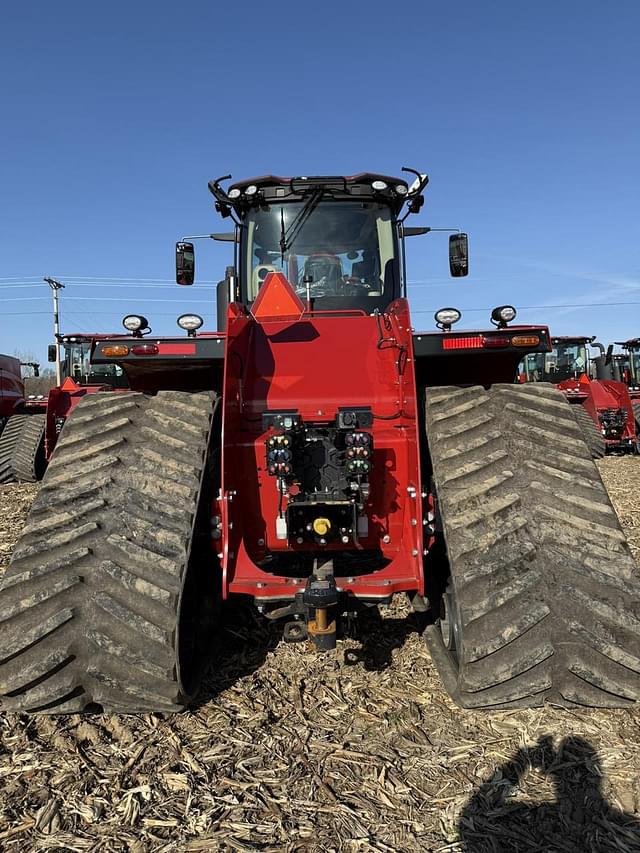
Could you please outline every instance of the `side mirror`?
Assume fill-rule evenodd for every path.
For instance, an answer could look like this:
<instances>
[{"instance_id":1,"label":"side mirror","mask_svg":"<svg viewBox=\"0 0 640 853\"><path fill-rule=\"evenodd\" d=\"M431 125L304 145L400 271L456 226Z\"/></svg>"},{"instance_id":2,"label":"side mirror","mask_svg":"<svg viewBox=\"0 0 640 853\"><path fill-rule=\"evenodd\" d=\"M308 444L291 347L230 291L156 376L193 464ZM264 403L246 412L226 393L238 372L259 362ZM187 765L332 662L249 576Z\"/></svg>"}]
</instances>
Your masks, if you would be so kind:
<instances>
[{"instance_id":1,"label":"side mirror","mask_svg":"<svg viewBox=\"0 0 640 853\"><path fill-rule=\"evenodd\" d=\"M33 365L34 377L37 378L40 376L39 365L40 364L35 364Z\"/></svg>"},{"instance_id":2,"label":"side mirror","mask_svg":"<svg viewBox=\"0 0 640 853\"><path fill-rule=\"evenodd\" d=\"M468 235L465 233L456 233L449 236L449 260L451 277L460 277L468 275Z\"/></svg>"},{"instance_id":3,"label":"side mirror","mask_svg":"<svg viewBox=\"0 0 640 853\"><path fill-rule=\"evenodd\" d=\"M193 243L187 242L178 242L176 245L176 283L180 285L193 285L195 274L195 255Z\"/></svg>"},{"instance_id":4,"label":"side mirror","mask_svg":"<svg viewBox=\"0 0 640 853\"><path fill-rule=\"evenodd\" d=\"M56 361L56 357L57 353L55 344L49 344L48 347L48 362L52 363Z\"/></svg>"}]
</instances>

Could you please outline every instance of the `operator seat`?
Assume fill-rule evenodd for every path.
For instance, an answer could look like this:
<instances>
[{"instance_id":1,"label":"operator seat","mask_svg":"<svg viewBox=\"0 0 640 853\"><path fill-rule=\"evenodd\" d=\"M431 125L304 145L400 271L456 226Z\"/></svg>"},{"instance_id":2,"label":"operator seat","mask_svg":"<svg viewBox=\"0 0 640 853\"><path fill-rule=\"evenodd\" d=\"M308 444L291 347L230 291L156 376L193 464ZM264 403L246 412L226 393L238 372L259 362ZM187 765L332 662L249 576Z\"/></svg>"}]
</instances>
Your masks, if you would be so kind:
<instances>
[{"instance_id":1,"label":"operator seat","mask_svg":"<svg viewBox=\"0 0 640 853\"><path fill-rule=\"evenodd\" d=\"M278 271L274 265L263 263L261 263L254 267L252 277L253 278L252 285L252 293L255 298L264 281L269 273Z\"/></svg>"},{"instance_id":2,"label":"operator seat","mask_svg":"<svg viewBox=\"0 0 640 853\"><path fill-rule=\"evenodd\" d=\"M382 283L380 280L380 276L376 274L376 260L375 255L366 253L362 255L362 260L354 264L351 268L351 278L357 278L369 287L368 296L382 296Z\"/></svg>"},{"instance_id":3,"label":"operator seat","mask_svg":"<svg viewBox=\"0 0 640 853\"><path fill-rule=\"evenodd\" d=\"M364 255L362 261L353 263L352 268L351 277L360 280L369 287L368 296L381 296L382 294L380 287L380 278L376 276L375 263L375 257Z\"/></svg>"}]
</instances>

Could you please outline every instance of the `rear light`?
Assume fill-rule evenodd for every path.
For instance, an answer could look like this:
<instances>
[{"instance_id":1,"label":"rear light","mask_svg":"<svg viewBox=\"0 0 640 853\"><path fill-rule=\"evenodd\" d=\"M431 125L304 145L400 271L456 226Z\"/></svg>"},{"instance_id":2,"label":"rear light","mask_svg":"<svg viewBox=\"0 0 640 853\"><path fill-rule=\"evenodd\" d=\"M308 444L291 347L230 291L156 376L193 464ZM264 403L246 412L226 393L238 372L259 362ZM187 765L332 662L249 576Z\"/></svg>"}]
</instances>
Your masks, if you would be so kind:
<instances>
[{"instance_id":1,"label":"rear light","mask_svg":"<svg viewBox=\"0 0 640 853\"><path fill-rule=\"evenodd\" d=\"M488 348L503 348L509 346L511 340L509 336L503 335L497 335L489 337L483 337L483 347Z\"/></svg>"},{"instance_id":2,"label":"rear light","mask_svg":"<svg viewBox=\"0 0 640 853\"><path fill-rule=\"evenodd\" d=\"M155 344L148 343L144 344L134 345L131 349L131 353L135 355L139 355L143 356L150 355L155 355L159 353L159 347Z\"/></svg>"},{"instance_id":3,"label":"rear light","mask_svg":"<svg viewBox=\"0 0 640 853\"><path fill-rule=\"evenodd\" d=\"M129 347L124 345L109 345L101 347L101 355L105 356L114 357L125 356L129 354Z\"/></svg>"},{"instance_id":4,"label":"rear light","mask_svg":"<svg viewBox=\"0 0 640 853\"><path fill-rule=\"evenodd\" d=\"M460 349L481 348L483 345L483 337L479 335L478 336L460 337L443 337L443 349Z\"/></svg>"},{"instance_id":5,"label":"rear light","mask_svg":"<svg viewBox=\"0 0 640 853\"><path fill-rule=\"evenodd\" d=\"M511 338L511 342L513 346L538 346L540 343L540 337L537 335L517 335Z\"/></svg>"}]
</instances>

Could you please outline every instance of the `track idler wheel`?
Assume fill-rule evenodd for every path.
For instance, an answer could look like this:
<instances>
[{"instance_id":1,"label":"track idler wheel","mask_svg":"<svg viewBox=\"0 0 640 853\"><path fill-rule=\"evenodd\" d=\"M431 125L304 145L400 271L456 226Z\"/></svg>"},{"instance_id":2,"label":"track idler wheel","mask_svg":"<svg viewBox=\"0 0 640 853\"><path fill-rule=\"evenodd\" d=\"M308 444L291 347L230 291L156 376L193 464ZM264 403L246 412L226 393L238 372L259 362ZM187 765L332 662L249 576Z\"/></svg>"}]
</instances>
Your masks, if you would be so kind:
<instances>
[{"instance_id":1,"label":"track idler wheel","mask_svg":"<svg viewBox=\"0 0 640 853\"><path fill-rule=\"evenodd\" d=\"M453 585L452 581L450 580L440 602L440 615L437 623L440 630L441 637L445 648L453 657L457 659L457 654L460 647L460 636L459 613Z\"/></svg>"}]
</instances>

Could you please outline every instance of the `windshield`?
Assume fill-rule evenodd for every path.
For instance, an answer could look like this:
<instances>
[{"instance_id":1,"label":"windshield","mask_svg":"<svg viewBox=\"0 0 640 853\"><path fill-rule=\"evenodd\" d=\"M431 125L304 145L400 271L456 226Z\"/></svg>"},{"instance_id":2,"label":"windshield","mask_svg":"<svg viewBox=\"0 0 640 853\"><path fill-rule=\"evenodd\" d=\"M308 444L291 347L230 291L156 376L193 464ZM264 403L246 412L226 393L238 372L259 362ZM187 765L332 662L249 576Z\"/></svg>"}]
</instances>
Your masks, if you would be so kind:
<instances>
[{"instance_id":1,"label":"windshield","mask_svg":"<svg viewBox=\"0 0 640 853\"><path fill-rule=\"evenodd\" d=\"M316 308L329 310L350 307L362 308L370 313L375 307L384 307L400 294L398 254L393 217L388 205L369 202L350 202L320 201L316 206L303 203L272 204L268 209L252 210L247 214L243 230L243 280L248 302L252 302L269 272L283 272L304 302L309 287L309 295Z\"/></svg>"},{"instance_id":2,"label":"windshield","mask_svg":"<svg viewBox=\"0 0 640 853\"><path fill-rule=\"evenodd\" d=\"M578 379L587 369L587 360L586 345L582 343L555 343L551 352L545 353L533 353L526 356L521 364L521 373L525 374L526 381L543 381L550 382L555 384L565 380L574 378Z\"/></svg>"},{"instance_id":3,"label":"windshield","mask_svg":"<svg viewBox=\"0 0 640 853\"><path fill-rule=\"evenodd\" d=\"M64 344L63 378L70 377L80 385L99 384L105 384L115 387L127 387L128 383L121 367L113 364L95 365L91 364L89 359L91 348L90 341Z\"/></svg>"}]
</instances>

